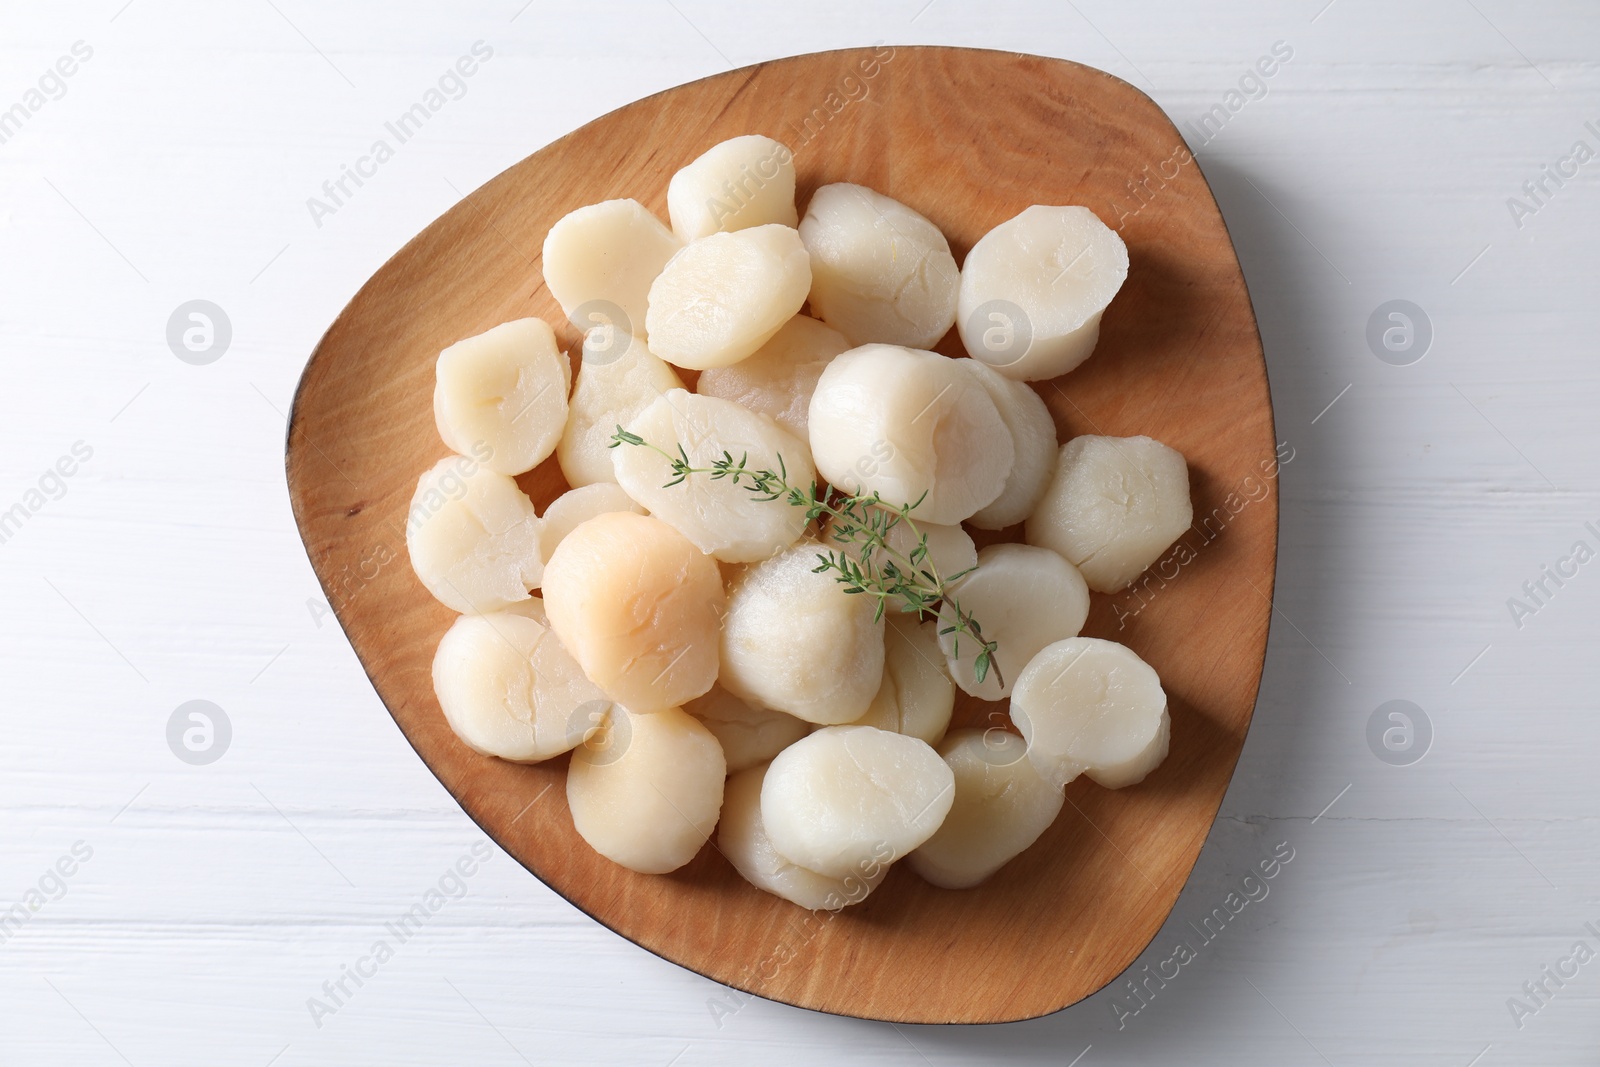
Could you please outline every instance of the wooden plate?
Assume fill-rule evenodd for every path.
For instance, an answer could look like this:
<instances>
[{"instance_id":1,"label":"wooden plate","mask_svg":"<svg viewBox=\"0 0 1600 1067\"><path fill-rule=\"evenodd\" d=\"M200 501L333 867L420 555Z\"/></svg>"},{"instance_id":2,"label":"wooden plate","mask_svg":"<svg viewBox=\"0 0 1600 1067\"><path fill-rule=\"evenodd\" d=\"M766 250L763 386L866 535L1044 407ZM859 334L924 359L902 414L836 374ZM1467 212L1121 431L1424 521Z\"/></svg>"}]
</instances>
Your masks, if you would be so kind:
<instances>
[{"instance_id":1,"label":"wooden plate","mask_svg":"<svg viewBox=\"0 0 1600 1067\"><path fill-rule=\"evenodd\" d=\"M1213 196L1175 128L1149 98L1108 74L1055 59L956 48L875 47L782 59L681 86L610 113L518 163L467 197L410 242L363 287L316 347L299 386L288 431L287 474L296 519L318 576L375 688L417 753L478 824L535 875L607 927L651 951L738 990L817 1010L896 1022L993 1022L1035 1017L1071 1004L1109 983L1144 949L1169 913L1213 822L1250 722L1264 656L1275 564L1277 515L1272 417L1261 346L1243 278ZM579 341L542 283L539 258L545 231L568 210L605 199L634 196L664 219L667 178L717 140L754 131L781 139L795 151L802 207L820 183L861 182L913 206L942 227L959 261L986 230L1033 203L1089 205L1126 238L1131 265L1127 283L1105 316L1098 351L1085 366L1054 383L1037 383L1063 438L1082 433L1155 436L1184 452L1191 466L1197 524L1136 592L1096 597L1086 634L1125 641L1160 671L1172 704L1171 757L1141 785L1112 793L1082 778L1067 789L1068 807L1039 843L976 890L939 891L899 867L867 902L838 914L811 913L747 886L711 846L672 876L640 876L604 861L575 835L565 801L566 758L530 767L475 755L448 730L430 687L431 656L453 615L424 592L406 562L404 523L417 476L445 454L430 412L434 361L443 346L512 318L536 314L560 326L564 346ZM541 510L565 487L553 459L520 480ZM957 725L1003 722L1003 707L972 700L957 708ZM962 354L953 330L940 350Z\"/></svg>"}]
</instances>

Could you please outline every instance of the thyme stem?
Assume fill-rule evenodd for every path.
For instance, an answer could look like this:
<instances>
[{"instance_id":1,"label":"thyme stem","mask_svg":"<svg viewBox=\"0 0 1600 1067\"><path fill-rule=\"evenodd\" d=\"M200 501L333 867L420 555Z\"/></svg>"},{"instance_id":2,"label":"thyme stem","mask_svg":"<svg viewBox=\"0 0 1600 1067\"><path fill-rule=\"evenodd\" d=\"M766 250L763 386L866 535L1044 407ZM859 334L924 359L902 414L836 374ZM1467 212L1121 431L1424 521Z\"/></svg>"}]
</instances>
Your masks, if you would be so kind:
<instances>
[{"instance_id":1,"label":"thyme stem","mask_svg":"<svg viewBox=\"0 0 1600 1067\"><path fill-rule=\"evenodd\" d=\"M925 498L898 506L890 505L878 493L852 494L830 487L819 494L816 481L804 487L791 484L781 454L778 458L778 470L751 468L747 453L737 460L726 450L707 467L695 467L680 443L675 455L618 425L607 447L631 446L648 448L669 461L671 476L665 487L681 484L694 475L744 486L760 501L782 500L805 511L807 524L827 517L828 533L842 548L819 553L814 573L830 573L847 594L869 595L875 601L874 621L881 619L890 600L898 597L906 610L941 622L940 636L952 635L952 655L959 657L963 635L980 647L973 666L975 680L981 684L992 670L998 683L1004 684L995 657L999 643L983 638L981 625L950 591L951 585L968 571L942 577L930 554L927 535L918 529L910 514ZM889 544L890 532L903 524L917 543L908 554ZM852 545L858 550L853 554L842 549Z\"/></svg>"}]
</instances>

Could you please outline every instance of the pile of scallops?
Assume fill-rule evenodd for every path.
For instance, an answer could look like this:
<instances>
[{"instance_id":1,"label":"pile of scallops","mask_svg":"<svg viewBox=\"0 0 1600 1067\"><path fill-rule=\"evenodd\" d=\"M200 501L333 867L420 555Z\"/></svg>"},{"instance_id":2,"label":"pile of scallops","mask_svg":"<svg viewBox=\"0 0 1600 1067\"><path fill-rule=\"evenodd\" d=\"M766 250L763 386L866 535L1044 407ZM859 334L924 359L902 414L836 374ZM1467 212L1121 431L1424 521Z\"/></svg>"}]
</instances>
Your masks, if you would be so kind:
<instances>
[{"instance_id":1,"label":"pile of scallops","mask_svg":"<svg viewBox=\"0 0 1600 1067\"><path fill-rule=\"evenodd\" d=\"M453 453L421 476L407 525L409 555L421 584L459 616L438 645L432 678L443 715L464 744L486 755L528 764L571 752L566 792L577 833L601 855L633 871L664 874L690 862L708 841L753 885L810 909L835 909L863 900L900 858L931 885L954 889L980 884L1039 838L1062 809L1064 787L1082 774L1112 790L1140 782L1168 753L1168 703L1157 673L1127 646L1081 635L1094 592L1120 591L1160 557L1193 520L1185 458L1151 437L1076 436L1063 444L1033 383L1066 374L1092 355L1102 314L1127 277L1124 242L1085 207L1032 205L982 236L959 267L937 225L910 207L859 184L822 185L799 217L790 150L766 136L741 136L717 145L671 177L668 227L631 198L578 207L551 227L543 247L544 283L585 339L576 373L546 321L520 318L454 344L439 355L433 404L438 431ZM888 511L888 549L839 544L827 515L706 470L727 456L749 470L781 471L787 485L877 498ZM945 597L919 609L850 587L825 557L893 550L937 577ZM514 479L554 455L569 487L540 514ZM997 704L977 728L949 730L957 691ZM955 325L968 359L930 351ZM957 622L964 614L994 646L991 657Z\"/></svg>"}]
</instances>

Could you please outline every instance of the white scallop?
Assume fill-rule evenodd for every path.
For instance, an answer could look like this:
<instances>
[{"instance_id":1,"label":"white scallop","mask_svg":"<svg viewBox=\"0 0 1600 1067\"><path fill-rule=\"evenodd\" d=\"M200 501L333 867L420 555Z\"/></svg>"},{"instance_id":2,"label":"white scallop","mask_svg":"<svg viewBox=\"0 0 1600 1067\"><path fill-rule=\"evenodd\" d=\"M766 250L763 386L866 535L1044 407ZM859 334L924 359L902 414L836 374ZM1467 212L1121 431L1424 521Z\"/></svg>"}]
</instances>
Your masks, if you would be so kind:
<instances>
[{"instance_id":1,"label":"white scallop","mask_svg":"<svg viewBox=\"0 0 1600 1067\"><path fill-rule=\"evenodd\" d=\"M1044 778L1061 787L1083 772L1105 788L1118 788L1139 782L1166 757L1170 731L1167 699L1156 672L1130 649L1114 642L1080 637L1057 642L1040 651L1017 678L1011 698L1011 717L1028 743L1028 758Z\"/></svg>"},{"instance_id":2,"label":"white scallop","mask_svg":"<svg viewBox=\"0 0 1600 1067\"><path fill-rule=\"evenodd\" d=\"M564 478L573 487L616 481L609 444L618 426L625 425L665 392L685 387L673 368L655 356L641 339L597 328L585 336L583 358L569 406L568 419L556 452Z\"/></svg>"},{"instance_id":3,"label":"white scallop","mask_svg":"<svg viewBox=\"0 0 1600 1067\"><path fill-rule=\"evenodd\" d=\"M762 824L760 800L768 765L763 763L736 774L727 781L717 835L717 848L746 880L756 887L811 910L835 911L864 900L886 875L890 864L868 858L860 872L853 872L842 878L831 878L806 869L790 862L774 850Z\"/></svg>"},{"instance_id":4,"label":"white scallop","mask_svg":"<svg viewBox=\"0 0 1600 1067\"><path fill-rule=\"evenodd\" d=\"M650 713L679 705L710 690L718 672L718 638L725 599L718 565L671 527L657 519L626 511L598 515L575 528L557 547L545 572L544 605L552 628L592 681L637 713Z\"/></svg>"},{"instance_id":5,"label":"white scallop","mask_svg":"<svg viewBox=\"0 0 1600 1067\"><path fill-rule=\"evenodd\" d=\"M577 833L597 852L616 863L638 872L657 874L675 870L693 859L714 829L722 803L726 767L718 742L702 724L678 708L669 708L653 714L638 714L614 705L600 730L573 753L567 783L567 798Z\"/></svg>"},{"instance_id":6,"label":"white scallop","mask_svg":"<svg viewBox=\"0 0 1600 1067\"><path fill-rule=\"evenodd\" d=\"M1000 496L970 517L968 522L979 529L1000 530L1024 521L1038 505L1056 468L1059 452L1053 417L1041 397L1027 384L1007 378L979 360L957 360L958 365L972 373L987 392L1011 435L1015 459Z\"/></svg>"},{"instance_id":7,"label":"white scallop","mask_svg":"<svg viewBox=\"0 0 1600 1067\"><path fill-rule=\"evenodd\" d=\"M432 668L434 689L446 719L457 736L473 750L515 762L535 762L553 757L578 745L612 703L586 676L545 623L520 605L502 612L460 616L446 632L437 649ZM523 604L539 604L537 597Z\"/></svg>"},{"instance_id":8,"label":"white scallop","mask_svg":"<svg viewBox=\"0 0 1600 1067\"><path fill-rule=\"evenodd\" d=\"M551 327L541 319L525 318L502 324L444 349L437 360L433 406L437 429L446 445L461 454L471 454L478 443L487 447L486 468L513 476L532 469L550 455L562 433L567 415L567 379L571 365L559 350Z\"/></svg>"},{"instance_id":9,"label":"white scallop","mask_svg":"<svg viewBox=\"0 0 1600 1067\"><path fill-rule=\"evenodd\" d=\"M1090 605L1089 590L1078 570L1054 551L1023 544L995 544L977 552L977 568L957 584L941 610L941 631L950 628L955 621L956 609L976 621L984 639L998 644L983 682L976 679L977 642L966 634L942 633L939 638L952 678L964 692L985 700L1006 699L1021 671L1039 650L1052 643L1078 634L1086 621Z\"/></svg>"},{"instance_id":10,"label":"white scallop","mask_svg":"<svg viewBox=\"0 0 1600 1067\"><path fill-rule=\"evenodd\" d=\"M684 709L704 724L715 735L722 746L730 775L768 760L809 732L811 724L782 712L756 707L716 685L710 692L685 703Z\"/></svg>"},{"instance_id":11,"label":"white scallop","mask_svg":"<svg viewBox=\"0 0 1600 1067\"><path fill-rule=\"evenodd\" d=\"M1064 805L1064 792L1041 776L1026 757L1026 743L1014 734L998 729L963 729L950 734L938 750L952 770L955 784L952 808L937 832L906 859L916 873L933 885L952 890L978 885L1034 843L1053 822Z\"/></svg>"},{"instance_id":12,"label":"white scallop","mask_svg":"<svg viewBox=\"0 0 1600 1067\"><path fill-rule=\"evenodd\" d=\"M874 608L868 596L848 595L831 574L815 572L819 545L806 540L767 560L746 567L730 584L721 640L721 685L750 703L791 714L808 722L830 724L851 722L865 713L881 684L885 654L883 622L874 620Z\"/></svg>"},{"instance_id":13,"label":"white scallop","mask_svg":"<svg viewBox=\"0 0 1600 1067\"><path fill-rule=\"evenodd\" d=\"M673 389L654 401L625 425L651 446L623 444L611 450L617 483L636 501L661 520L675 527L701 550L728 562L749 562L767 558L800 538L807 524L806 509L753 491L749 479L715 478L706 473L690 474L679 482L666 455L678 456L680 447L695 468L708 468L725 454L753 469L783 473L791 486L809 487L815 476L807 446L770 420L727 400Z\"/></svg>"},{"instance_id":14,"label":"white scallop","mask_svg":"<svg viewBox=\"0 0 1600 1067\"><path fill-rule=\"evenodd\" d=\"M919 622L911 615L888 615L886 621L883 681L866 714L854 723L915 737L931 745L938 744L949 725L954 704L955 687L947 671L937 635L938 625L932 621Z\"/></svg>"},{"instance_id":15,"label":"white scallop","mask_svg":"<svg viewBox=\"0 0 1600 1067\"><path fill-rule=\"evenodd\" d=\"M620 198L576 209L554 223L543 244L542 268L546 285L567 316L583 331L603 321L624 334L645 335L650 287L668 262L683 246L683 242L636 200ZM620 309L624 321L616 321L614 311L606 315L605 303Z\"/></svg>"},{"instance_id":16,"label":"white scallop","mask_svg":"<svg viewBox=\"0 0 1600 1067\"><path fill-rule=\"evenodd\" d=\"M1087 208L1034 205L988 232L970 250L963 265L957 323L966 351L1010 378L1031 381L1053 378L1074 369L1090 356L1098 339L1101 316L1126 279L1129 261L1123 240Z\"/></svg>"},{"instance_id":17,"label":"white scallop","mask_svg":"<svg viewBox=\"0 0 1600 1067\"><path fill-rule=\"evenodd\" d=\"M812 312L857 344L884 343L929 349L943 337L955 320L960 274L946 239L933 223L906 205L858 184L838 183L818 187L798 228L811 259L812 283L810 298Z\"/></svg>"},{"instance_id":18,"label":"white scallop","mask_svg":"<svg viewBox=\"0 0 1600 1067\"><path fill-rule=\"evenodd\" d=\"M791 151L780 142L761 135L743 135L716 144L672 176L667 191L668 212L674 233L684 240L693 240L721 231L732 231L772 223L795 227L799 218L795 203L795 174Z\"/></svg>"},{"instance_id":19,"label":"white scallop","mask_svg":"<svg viewBox=\"0 0 1600 1067\"><path fill-rule=\"evenodd\" d=\"M540 548L542 558L547 565L559 543L574 529L589 519L602 514L617 512L631 512L644 515L645 511L619 486L610 482L600 482L567 491L550 503L542 517Z\"/></svg>"},{"instance_id":20,"label":"white scallop","mask_svg":"<svg viewBox=\"0 0 1600 1067\"><path fill-rule=\"evenodd\" d=\"M1111 594L1126 587L1163 554L1194 521L1187 468L1181 453L1146 436L1123 438L1085 435L1072 439L1062 447L1056 471L1037 508L1027 521L1025 532L1027 542L1051 548L1077 565L1092 590Z\"/></svg>"},{"instance_id":21,"label":"white scallop","mask_svg":"<svg viewBox=\"0 0 1600 1067\"><path fill-rule=\"evenodd\" d=\"M825 548L843 552L859 562L870 562L880 570L890 562L900 569L930 572L942 582L954 580L977 565L977 551L970 535L959 525L942 525L914 520L896 519L891 514L884 547L868 548L857 534L843 541L836 532L840 525L831 516L824 525L821 539ZM896 596L885 600L886 611L896 613L915 611L902 597ZM927 553L913 563L913 558L922 541L926 537ZM872 514L889 514L881 508L871 508Z\"/></svg>"},{"instance_id":22,"label":"white scallop","mask_svg":"<svg viewBox=\"0 0 1600 1067\"><path fill-rule=\"evenodd\" d=\"M845 878L896 860L922 844L939 828L953 802L954 780L949 766L923 740L866 726L847 725L820 729L781 752L769 767L761 792L761 818L773 848L788 861L829 877Z\"/></svg>"},{"instance_id":23,"label":"white scallop","mask_svg":"<svg viewBox=\"0 0 1600 1067\"><path fill-rule=\"evenodd\" d=\"M539 586L544 569L538 546L542 526L529 499L510 477L490 470L467 456L453 456L442 460L420 477L409 511L406 532L408 552L415 574L432 595L452 610L469 614L496 611L529 598L529 590Z\"/></svg>"},{"instance_id":24,"label":"white scallop","mask_svg":"<svg viewBox=\"0 0 1600 1067\"><path fill-rule=\"evenodd\" d=\"M955 361L932 352L872 343L835 357L820 376L809 410L810 443L817 469L832 485L851 492L877 493L890 505L918 504L913 515L927 522L952 526L998 499L1015 458L1011 435L986 391Z\"/></svg>"},{"instance_id":25,"label":"white scallop","mask_svg":"<svg viewBox=\"0 0 1600 1067\"><path fill-rule=\"evenodd\" d=\"M692 241L668 262L650 288L646 323L651 350L666 361L682 368L701 369L730 365L752 355L802 308L811 285L810 263L796 230L786 226L766 224L730 233L717 233Z\"/></svg>"},{"instance_id":26,"label":"white scallop","mask_svg":"<svg viewBox=\"0 0 1600 1067\"><path fill-rule=\"evenodd\" d=\"M834 357L852 347L844 336L816 319L797 314L751 356L730 366L703 370L695 388L698 393L731 400L773 419L803 440L808 438L807 413L820 374Z\"/></svg>"}]
</instances>

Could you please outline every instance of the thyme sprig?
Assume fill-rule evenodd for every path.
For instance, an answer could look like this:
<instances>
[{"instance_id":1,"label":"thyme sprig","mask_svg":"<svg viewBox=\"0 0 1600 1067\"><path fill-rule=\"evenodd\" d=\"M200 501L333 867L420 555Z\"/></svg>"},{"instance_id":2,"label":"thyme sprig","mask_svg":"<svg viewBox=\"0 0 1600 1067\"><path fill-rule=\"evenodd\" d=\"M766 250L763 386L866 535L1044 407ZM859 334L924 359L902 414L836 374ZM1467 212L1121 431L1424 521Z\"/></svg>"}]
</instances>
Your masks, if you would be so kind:
<instances>
[{"instance_id":1,"label":"thyme sprig","mask_svg":"<svg viewBox=\"0 0 1600 1067\"><path fill-rule=\"evenodd\" d=\"M815 480L805 487L791 484L782 455L778 455L777 470L751 467L747 452L736 459L726 450L708 466L696 467L680 443L675 455L618 425L607 447L624 445L649 448L668 460L671 475L664 487L680 485L693 475L743 486L760 502L780 500L804 510L807 524L826 518L829 534L842 548L819 553L814 573L830 573L847 594L870 596L875 602L874 621L882 618L889 603L898 598L906 610L941 622L940 636L952 635L952 655L959 657L962 636L980 646L972 668L977 682L982 683L991 670L1003 685L996 657L998 642L984 638L980 622L951 594L951 586L971 569L942 576L930 553L927 533L918 529L910 514L926 497L897 506L886 502L879 493L853 494L829 486L819 493ZM917 542L908 554L889 544L890 533L903 524Z\"/></svg>"}]
</instances>

